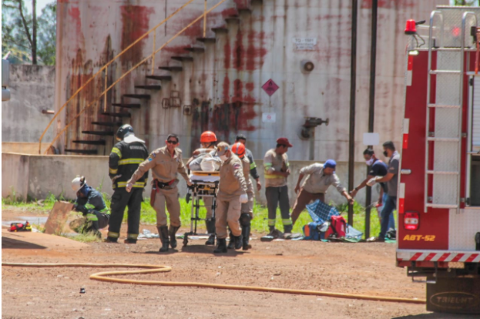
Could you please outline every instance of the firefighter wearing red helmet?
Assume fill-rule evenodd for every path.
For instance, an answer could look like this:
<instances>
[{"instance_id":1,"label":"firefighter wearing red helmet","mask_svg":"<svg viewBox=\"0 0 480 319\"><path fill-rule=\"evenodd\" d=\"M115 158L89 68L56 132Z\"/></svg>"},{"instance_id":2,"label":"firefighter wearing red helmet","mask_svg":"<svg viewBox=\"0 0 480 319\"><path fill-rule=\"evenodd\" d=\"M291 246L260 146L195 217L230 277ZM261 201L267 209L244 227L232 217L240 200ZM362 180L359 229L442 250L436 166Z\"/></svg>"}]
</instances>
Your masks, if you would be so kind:
<instances>
[{"instance_id":1,"label":"firefighter wearing red helmet","mask_svg":"<svg viewBox=\"0 0 480 319\"><path fill-rule=\"evenodd\" d=\"M250 227L251 221L253 217L253 206L254 192L253 185L250 179L250 162L246 155L246 149L243 143L239 142L232 145L232 152L240 158L242 163L244 177L247 184L247 189L248 201L241 204L240 224L242 228L243 250L247 250L252 247L249 245ZM232 232L230 232L230 242L227 249L234 249L234 238Z\"/></svg>"},{"instance_id":2,"label":"firefighter wearing red helmet","mask_svg":"<svg viewBox=\"0 0 480 319\"><path fill-rule=\"evenodd\" d=\"M233 235L234 248L239 249L243 246L242 232L239 221L241 212L241 204L248 202L247 188L247 184L245 180L242 162L231 150L231 147L225 142L220 142L218 146L217 154L221 159L223 163L220 169L220 180L217 198L216 221L216 230L218 246L213 253L227 253L226 239L227 235L227 224Z\"/></svg>"},{"instance_id":3,"label":"firefighter wearing red helmet","mask_svg":"<svg viewBox=\"0 0 480 319\"><path fill-rule=\"evenodd\" d=\"M216 134L210 131L206 131L201 134L200 141L201 147L193 152L192 157L188 161L186 165L189 170L195 170L199 168L202 160L205 155L215 156L216 152L217 139ZM210 234L208 239L205 243L205 245L215 245L215 219L212 212L213 210L213 198L209 197L203 198L203 199L207 213L206 216L206 224L207 232Z\"/></svg>"}]
</instances>

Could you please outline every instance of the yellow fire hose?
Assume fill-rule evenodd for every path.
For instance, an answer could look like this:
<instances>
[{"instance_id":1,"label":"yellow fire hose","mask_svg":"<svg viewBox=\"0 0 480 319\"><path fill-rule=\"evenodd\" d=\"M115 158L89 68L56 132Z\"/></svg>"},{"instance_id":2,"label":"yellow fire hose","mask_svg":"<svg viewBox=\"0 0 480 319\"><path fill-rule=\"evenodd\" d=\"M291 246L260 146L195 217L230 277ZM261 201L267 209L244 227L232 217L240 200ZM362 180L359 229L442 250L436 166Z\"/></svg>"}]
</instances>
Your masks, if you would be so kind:
<instances>
[{"instance_id":1,"label":"yellow fire hose","mask_svg":"<svg viewBox=\"0 0 480 319\"><path fill-rule=\"evenodd\" d=\"M161 265L119 264L76 263L2 263L2 266L15 267L84 267L107 268L141 268L144 270L120 271L111 271L95 273L90 275L90 279L94 280L110 282L146 285L173 286L180 287L195 287L221 289L249 291L280 293L293 294L310 295L340 298L355 299L377 301L395 302L419 304L425 304L426 300L390 297L372 296L356 294L348 294L309 290L304 290L280 288L273 288L254 286L231 285L194 282L181 282L161 281L139 280L112 278L107 276L134 274L144 274L169 272L173 269L169 266Z\"/></svg>"}]
</instances>

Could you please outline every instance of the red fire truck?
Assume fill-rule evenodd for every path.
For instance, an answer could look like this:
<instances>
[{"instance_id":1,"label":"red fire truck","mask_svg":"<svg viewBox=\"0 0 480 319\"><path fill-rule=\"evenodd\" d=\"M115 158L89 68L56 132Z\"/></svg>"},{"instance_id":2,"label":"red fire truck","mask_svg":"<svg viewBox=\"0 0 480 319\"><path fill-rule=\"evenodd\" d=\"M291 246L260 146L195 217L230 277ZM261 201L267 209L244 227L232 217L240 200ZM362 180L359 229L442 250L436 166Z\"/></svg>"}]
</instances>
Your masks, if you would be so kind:
<instances>
[{"instance_id":1,"label":"red fire truck","mask_svg":"<svg viewBox=\"0 0 480 319\"><path fill-rule=\"evenodd\" d=\"M396 254L397 267L407 267L407 273L413 281L426 282L427 310L433 311L463 313L480 313L480 75L479 71L480 55L479 45L480 37L480 7L452 7L440 6L430 15L430 24L423 28L412 20L408 21L405 33L411 37L406 52L407 69L405 79L406 93L404 113L403 139L398 201L399 224L397 237L398 243Z\"/></svg>"}]
</instances>

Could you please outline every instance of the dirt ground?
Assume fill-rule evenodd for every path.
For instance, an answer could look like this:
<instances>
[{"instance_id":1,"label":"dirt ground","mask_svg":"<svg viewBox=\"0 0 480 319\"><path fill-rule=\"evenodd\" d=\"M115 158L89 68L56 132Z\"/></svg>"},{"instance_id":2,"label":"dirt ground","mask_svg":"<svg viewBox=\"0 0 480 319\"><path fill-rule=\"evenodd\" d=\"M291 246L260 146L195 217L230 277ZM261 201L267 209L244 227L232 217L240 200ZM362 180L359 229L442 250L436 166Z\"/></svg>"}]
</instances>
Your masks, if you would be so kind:
<instances>
[{"instance_id":1,"label":"dirt ground","mask_svg":"<svg viewBox=\"0 0 480 319\"><path fill-rule=\"evenodd\" d=\"M132 275L128 278L173 281L187 281L317 290L334 292L425 299L425 284L414 284L405 274L405 270L395 267L395 245L382 243L360 244L329 243L306 241L286 241L264 242L252 239L253 249L246 252L232 251L222 256L213 256L214 247L203 246L204 240L192 240L186 248L180 244L176 250L166 254L158 254L159 239L141 240L135 245L97 243L83 244L64 238L32 233L14 234L6 233L5 228L2 232L2 262L47 263L128 263L168 265L173 267L172 272L149 275ZM310 296L221 290L206 288L164 287L100 282L89 280L89 275L103 269L87 268L22 268L2 267L2 317L7 318L283 318L474 318L470 316L445 315L426 312L423 305ZM5 211L1 220L13 220L17 212ZM86 293L80 294L80 288L85 288ZM31 216L21 212L19 216Z\"/></svg>"}]
</instances>

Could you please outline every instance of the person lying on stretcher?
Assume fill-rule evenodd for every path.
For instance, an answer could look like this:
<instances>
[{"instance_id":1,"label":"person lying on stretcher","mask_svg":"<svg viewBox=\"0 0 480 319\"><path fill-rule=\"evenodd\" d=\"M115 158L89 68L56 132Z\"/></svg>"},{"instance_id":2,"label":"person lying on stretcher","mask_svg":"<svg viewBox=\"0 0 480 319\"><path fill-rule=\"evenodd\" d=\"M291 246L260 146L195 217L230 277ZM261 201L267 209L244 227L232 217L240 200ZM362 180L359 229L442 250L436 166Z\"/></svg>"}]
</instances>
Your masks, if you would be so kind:
<instances>
[{"instance_id":1,"label":"person lying on stretcher","mask_svg":"<svg viewBox=\"0 0 480 319\"><path fill-rule=\"evenodd\" d=\"M215 156L217 150L216 149L217 140L216 136L213 132L207 131L202 134L200 140L202 148L197 149L193 152L192 156L188 161L186 167L191 171L218 171L221 165L221 159Z\"/></svg>"},{"instance_id":2,"label":"person lying on stretcher","mask_svg":"<svg viewBox=\"0 0 480 319\"><path fill-rule=\"evenodd\" d=\"M185 166L191 171L206 171L210 172L215 171L219 171L221 164L220 158L216 156L217 148L216 149L217 141L217 137L212 131L206 131L201 134L200 141L202 148L195 150ZM203 200L207 213L205 219L206 227L209 237L205 244L206 245L215 245L215 218L213 214L214 206L213 197L204 197Z\"/></svg>"}]
</instances>

